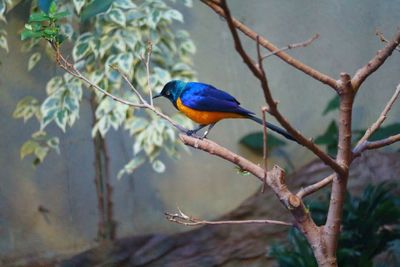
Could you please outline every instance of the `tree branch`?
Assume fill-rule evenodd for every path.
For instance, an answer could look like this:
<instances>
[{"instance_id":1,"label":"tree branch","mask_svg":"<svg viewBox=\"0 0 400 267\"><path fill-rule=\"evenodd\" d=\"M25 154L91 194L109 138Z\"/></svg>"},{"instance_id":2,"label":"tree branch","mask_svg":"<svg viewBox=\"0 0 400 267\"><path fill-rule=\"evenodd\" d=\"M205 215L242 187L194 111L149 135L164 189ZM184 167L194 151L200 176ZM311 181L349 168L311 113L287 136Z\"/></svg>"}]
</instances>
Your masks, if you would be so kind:
<instances>
[{"instance_id":1,"label":"tree branch","mask_svg":"<svg viewBox=\"0 0 400 267\"><path fill-rule=\"evenodd\" d=\"M267 103L269 107L269 113L273 115L277 120L294 138L300 144L306 147L310 150L316 155L325 163L333 168L336 172L342 173L343 169L336 162L336 161L314 144L311 139L306 138L290 124L287 120L279 111L277 107L277 102L273 98L270 90L265 72L262 65L262 58L260 48L259 36L256 37L257 47L258 61L258 65L255 65L245 51L242 45L234 24L233 18L232 18L228 7L225 0L221 0L221 6L225 15L226 20L229 27L234 40L235 46L236 49L243 60L256 77L260 80L264 93L265 98Z\"/></svg>"},{"instance_id":2,"label":"tree branch","mask_svg":"<svg viewBox=\"0 0 400 267\"><path fill-rule=\"evenodd\" d=\"M390 136L386 138L380 140L374 141L367 141L363 142L353 154L353 156L354 158L360 156L363 151L368 150L376 149L384 147L400 141L400 134L395 134L397 135Z\"/></svg>"},{"instance_id":3,"label":"tree branch","mask_svg":"<svg viewBox=\"0 0 400 267\"><path fill-rule=\"evenodd\" d=\"M268 40L257 33L236 19L232 17L232 25L239 30L247 36L255 41L259 35L259 39L260 45L267 49L273 53L276 52L276 56L280 58L287 63L297 69L301 71L315 79L329 86L335 90L337 90L336 81L332 78L326 74L322 73L298 60L286 53L282 51ZM217 2L210 0L200 0L221 16L227 19L227 15Z\"/></svg>"},{"instance_id":4,"label":"tree branch","mask_svg":"<svg viewBox=\"0 0 400 267\"><path fill-rule=\"evenodd\" d=\"M307 196L321 189L331 183L336 174L332 174L327 177L313 184L306 187L300 189L298 193L296 195L300 198L302 199Z\"/></svg>"},{"instance_id":5,"label":"tree branch","mask_svg":"<svg viewBox=\"0 0 400 267\"><path fill-rule=\"evenodd\" d=\"M129 80L127 76L117 68L113 68L119 71L124 80L125 80L133 91L138 97L141 103L136 103L128 101L112 94L108 92L91 81L83 75L81 73L75 66L67 61L60 52L58 48L54 48L56 49L56 55L57 63L60 67L73 76L83 81L91 87L99 91L105 95L120 103L127 105L134 108L139 108L148 109L155 113L158 116L166 120L170 123L181 132L187 132L188 130L171 119L171 118L160 111L155 107L147 102Z\"/></svg>"},{"instance_id":6,"label":"tree branch","mask_svg":"<svg viewBox=\"0 0 400 267\"><path fill-rule=\"evenodd\" d=\"M328 213L326 223L324 227L324 238L326 241L328 257L336 260L336 254L338 241L340 230L340 225L345 197L349 168L352 159L351 148L351 136L352 114L352 109L354 101L355 93L353 89L350 76L346 73L340 73L339 94L340 98L339 115L339 126L338 149L337 161L345 171L334 176Z\"/></svg>"},{"instance_id":7,"label":"tree branch","mask_svg":"<svg viewBox=\"0 0 400 267\"><path fill-rule=\"evenodd\" d=\"M240 156L210 140L206 139L198 139L184 134L180 134L179 137L182 142L186 145L193 147L193 148L202 150L210 154L217 156L230 162L238 166L241 170L249 172L259 179L261 181L263 181L264 174L265 172L263 168L253 163L245 158Z\"/></svg>"},{"instance_id":8,"label":"tree branch","mask_svg":"<svg viewBox=\"0 0 400 267\"><path fill-rule=\"evenodd\" d=\"M307 40L303 42L298 43L290 44L284 47L280 48L276 51L263 56L262 57L263 60L271 56L275 55L280 52L289 50L301 47L306 47L309 45L318 38L319 38L320 35L318 33L316 34Z\"/></svg>"},{"instance_id":9,"label":"tree branch","mask_svg":"<svg viewBox=\"0 0 400 267\"><path fill-rule=\"evenodd\" d=\"M272 224L289 226L293 226L293 224L292 223L276 220L271 220L265 219L259 220L255 219L251 220L233 220L213 221L201 220L185 214L178 208L178 213L171 213L167 212L165 213L166 217L169 221L188 226L209 225L215 225L238 224Z\"/></svg>"},{"instance_id":10,"label":"tree branch","mask_svg":"<svg viewBox=\"0 0 400 267\"><path fill-rule=\"evenodd\" d=\"M386 43L390 42L384 37L383 33L377 30L375 33L379 38L382 42ZM399 45L394 49L400 52L400 49Z\"/></svg>"},{"instance_id":11,"label":"tree branch","mask_svg":"<svg viewBox=\"0 0 400 267\"><path fill-rule=\"evenodd\" d=\"M381 66L385 61L392 53L400 43L400 30L399 28L392 40L387 43L385 47L381 50L379 50L375 56L364 66L357 70L352 79L352 84L355 91L357 91L365 79L367 78Z\"/></svg>"},{"instance_id":12,"label":"tree branch","mask_svg":"<svg viewBox=\"0 0 400 267\"><path fill-rule=\"evenodd\" d=\"M380 128L380 127L387 117L387 115L391 109L393 105L398 98L400 94L400 83L399 83L393 95L388 102L378 118L367 130L364 135L358 142L354 149L353 150L353 157L357 157L361 154L363 150L368 149L376 148L384 146L385 142L390 142L390 138L382 143L382 145L371 145L371 143L375 143L376 142L368 142L368 140L373 133ZM388 143L388 145L390 144L392 143ZM395 137L394 140L396 139Z\"/></svg>"}]
</instances>

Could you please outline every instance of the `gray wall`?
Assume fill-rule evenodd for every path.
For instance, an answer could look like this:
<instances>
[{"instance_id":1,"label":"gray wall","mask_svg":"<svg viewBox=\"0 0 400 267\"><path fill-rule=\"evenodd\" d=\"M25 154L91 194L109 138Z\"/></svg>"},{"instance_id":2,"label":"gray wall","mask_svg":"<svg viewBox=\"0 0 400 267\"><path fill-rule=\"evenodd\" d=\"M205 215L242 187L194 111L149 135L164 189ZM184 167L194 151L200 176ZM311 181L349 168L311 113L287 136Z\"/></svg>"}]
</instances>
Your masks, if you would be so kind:
<instances>
[{"instance_id":1,"label":"gray wall","mask_svg":"<svg viewBox=\"0 0 400 267\"><path fill-rule=\"evenodd\" d=\"M20 254L40 252L80 250L93 244L97 229L97 205L93 177L93 151L90 135L91 115L87 99L83 101L80 117L75 126L65 134L53 127L50 131L61 136L61 155L51 154L44 163L35 169L29 160L19 160L19 147L38 126L31 122L25 124L10 117L18 100L28 94L44 98L44 87L48 78L56 72L54 63L43 61L30 73L26 72L28 55L19 53L20 44L16 31L23 26L20 13L10 13L8 28L11 52L7 55L1 50L0 83L0 182L0 255ZM279 46L306 40L317 32L322 36L309 47L289 52L297 58L334 77L344 70L352 74L372 57L382 44L374 34L375 29L381 29L389 39L399 25L400 1L364 1L258 0L246 1L230 0L232 14ZM183 158L179 161L166 159L167 171L163 174L156 174L146 165L130 177L125 177L119 181L113 178L115 211L115 217L118 222L118 236L156 232L175 232L189 229L168 222L162 217L165 210L175 210L177 206L190 214L204 218L213 218L232 209L253 192L259 185L255 179L238 175L232 165L216 158L211 158L203 152L192 150L191 154L182 154ZM258 113L263 104L261 91L258 84L234 50L231 38L224 21L197 0L193 9L182 9L186 16L185 27L191 32L198 49L194 60L199 80L213 84L234 94L244 106ZM322 133L331 120L332 116L322 117L320 112L334 95L331 90L275 58L269 58L265 64L273 94L280 102L279 107L292 123L308 136L312 137ZM400 75L399 53L395 52L385 65L366 82L358 95L354 112L354 127L359 128L368 126L377 116L399 81ZM235 121L224 121L216 126L209 138L257 162L262 161L236 142L245 134L260 128L250 121ZM131 155L130 140L122 133L111 132L107 138L112 157L112 172L114 177ZM289 152L297 167L314 157L309 152L295 145L289 145ZM387 122L399 121L399 104L393 110ZM255 56L255 44L243 37L245 46ZM49 209L50 213L45 216L37 211L39 204ZM272 159L271 163L280 163L281 159Z\"/></svg>"}]
</instances>

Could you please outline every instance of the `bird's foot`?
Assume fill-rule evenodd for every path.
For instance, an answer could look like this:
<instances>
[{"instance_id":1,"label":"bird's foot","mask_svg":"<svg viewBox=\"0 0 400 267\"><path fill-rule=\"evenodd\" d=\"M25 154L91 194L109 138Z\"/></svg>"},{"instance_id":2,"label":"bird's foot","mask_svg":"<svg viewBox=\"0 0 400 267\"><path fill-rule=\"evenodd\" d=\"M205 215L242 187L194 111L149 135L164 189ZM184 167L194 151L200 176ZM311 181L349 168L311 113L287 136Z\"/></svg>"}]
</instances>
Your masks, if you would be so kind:
<instances>
[{"instance_id":1,"label":"bird's foot","mask_svg":"<svg viewBox=\"0 0 400 267\"><path fill-rule=\"evenodd\" d=\"M204 137L199 135L197 135L197 131L199 130L188 130L187 132L186 130L186 135L202 140Z\"/></svg>"}]
</instances>

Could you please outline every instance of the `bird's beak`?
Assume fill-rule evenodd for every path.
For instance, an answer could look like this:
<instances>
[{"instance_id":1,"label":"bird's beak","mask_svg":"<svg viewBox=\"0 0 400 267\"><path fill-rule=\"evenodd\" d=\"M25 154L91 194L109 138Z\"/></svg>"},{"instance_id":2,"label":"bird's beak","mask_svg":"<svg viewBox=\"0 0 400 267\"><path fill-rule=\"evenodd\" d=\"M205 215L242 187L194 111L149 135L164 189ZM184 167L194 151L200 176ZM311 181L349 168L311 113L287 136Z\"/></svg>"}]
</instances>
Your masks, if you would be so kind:
<instances>
[{"instance_id":1,"label":"bird's beak","mask_svg":"<svg viewBox=\"0 0 400 267\"><path fill-rule=\"evenodd\" d=\"M152 98L154 99L162 96L161 92L160 94L154 95Z\"/></svg>"}]
</instances>

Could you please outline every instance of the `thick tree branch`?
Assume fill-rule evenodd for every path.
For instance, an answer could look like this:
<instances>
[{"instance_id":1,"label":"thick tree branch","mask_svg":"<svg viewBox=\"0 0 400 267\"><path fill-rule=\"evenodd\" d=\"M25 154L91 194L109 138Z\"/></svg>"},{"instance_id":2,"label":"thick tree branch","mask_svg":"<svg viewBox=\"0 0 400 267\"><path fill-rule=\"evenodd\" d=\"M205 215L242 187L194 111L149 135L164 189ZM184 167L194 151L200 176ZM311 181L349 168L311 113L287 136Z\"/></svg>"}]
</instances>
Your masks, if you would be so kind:
<instances>
[{"instance_id":1,"label":"thick tree branch","mask_svg":"<svg viewBox=\"0 0 400 267\"><path fill-rule=\"evenodd\" d=\"M349 168L352 159L351 150L351 136L352 110L355 94L351 82L351 77L346 73L341 73L339 92L340 96L339 117L339 131L338 150L337 161L345 171L343 173L339 173L334 177L327 219L324 229L324 238L326 242L328 250L328 258L336 260L336 254L338 241L340 230L340 225L345 197Z\"/></svg>"},{"instance_id":2,"label":"thick tree branch","mask_svg":"<svg viewBox=\"0 0 400 267\"><path fill-rule=\"evenodd\" d=\"M328 75L324 74L309 66L296 59L283 51L279 51L279 48L277 47L265 38L260 36L260 35L236 19L232 17L232 23L236 29L240 30L244 34L255 41L259 35L259 39L260 45L267 49L273 53L276 52L276 56L280 58L287 63L315 79L329 86L335 90L337 90L336 81ZM219 6L218 2L210 0L200 0L207 5L218 14L223 17L227 18L227 16L223 9Z\"/></svg>"},{"instance_id":3,"label":"thick tree branch","mask_svg":"<svg viewBox=\"0 0 400 267\"><path fill-rule=\"evenodd\" d=\"M400 43L400 30L399 28L397 32L391 41L389 41L383 49L378 51L376 55L364 66L358 70L357 71L354 75L352 81L353 88L356 92L357 91L365 79L368 77L379 68L392 53Z\"/></svg>"},{"instance_id":4,"label":"thick tree branch","mask_svg":"<svg viewBox=\"0 0 400 267\"><path fill-rule=\"evenodd\" d=\"M194 138L190 136L184 134L180 134L179 137L182 142L186 145L193 147L193 148L202 150L210 154L217 156L230 162L238 166L241 170L246 171L252 174L256 177L261 181L263 181L265 172L263 168L253 163L245 158L240 156L210 140Z\"/></svg>"}]
</instances>

